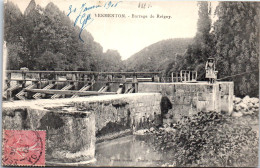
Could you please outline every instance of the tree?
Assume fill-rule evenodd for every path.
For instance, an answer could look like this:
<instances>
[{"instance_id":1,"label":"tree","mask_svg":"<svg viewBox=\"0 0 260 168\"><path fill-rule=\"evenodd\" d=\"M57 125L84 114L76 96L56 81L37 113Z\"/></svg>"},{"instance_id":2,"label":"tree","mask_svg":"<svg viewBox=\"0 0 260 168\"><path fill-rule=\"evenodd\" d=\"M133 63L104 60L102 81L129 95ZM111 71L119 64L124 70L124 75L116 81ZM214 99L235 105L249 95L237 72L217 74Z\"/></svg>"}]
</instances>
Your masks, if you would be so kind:
<instances>
[{"instance_id":1,"label":"tree","mask_svg":"<svg viewBox=\"0 0 260 168\"><path fill-rule=\"evenodd\" d=\"M203 65L204 65L208 57L212 56L211 47L212 49L212 35L210 34L211 26L211 6L209 2L208 2L202 1L204 2L198 2L199 11L198 12L199 18L197 24L197 32L192 44L188 46L188 48L184 55L185 57L185 64L183 64L183 68L185 69L192 70L199 70L198 73L199 80L205 79L204 78L202 74L206 73L204 71L204 69L199 68Z\"/></svg>"},{"instance_id":2,"label":"tree","mask_svg":"<svg viewBox=\"0 0 260 168\"><path fill-rule=\"evenodd\" d=\"M21 67L22 60L21 59L19 56L19 54L23 52L23 49L21 45L20 44L16 44L8 43L7 45L8 51L7 64L6 69L10 70L11 69L16 69L17 67Z\"/></svg>"},{"instance_id":3,"label":"tree","mask_svg":"<svg viewBox=\"0 0 260 168\"><path fill-rule=\"evenodd\" d=\"M169 75L170 77L172 72L174 73L179 72L181 71L183 66L184 58L183 54L176 53L173 59L170 61L169 62L166 69L165 70L165 75L169 77Z\"/></svg>"},{"instance_id":4,"label":"tree","mask_svg":"<svg viewBox=\"0 0 260 168\"><path fill-rule=\"evenodd\" d=\"M51 52L49 51L45 51L37 60L37 67L41 70L57 70L56 68L58 64L59 60L59 58Z\"/></svg>"},{"instance_id":5,"label":"tree","mask_svg":"<svg viewBox=\"0 0 260 168\"><path fill-rule=\"evenodd\" d=\"M4 12L5 12L4 19L4 39L7 43L8 54L7 57L7 63L6 68L9 69L15 69L22 66L22 62L21 55L24 54L25 50L23 46L23 40L21 30L22 13L17 6L12 3L11 1L7 1L5 5Z\"/></svg>"},{"instance_id":6,"label":"tree","mask_svg":"<svg viewBox=\"0 0 260 168\"><path fill-rule=\"evenodd\" d=\"M112 62L116 60L120 65L121 57L118 52L114 53L109 53L104 54L102 46L96 42L90 33L84 30L81 35L85 42L80 41L78 35L80 31L80 27L74 25L73 23L65 13L60 11L58 7L54 3L50 3L44 8L43 8L36 4L34 0L31 0L23 15L18 7L8 0L5 4L5 41L7 41L7 46L11 50L8 55L8 68L13 69L19 69L22 67L26 67L32 70L65 70L69 71L76 70L99 71L105 60L103 58L108 55L112 57ZM117 64L113 63L106 67L107 70L112 69L118 70Z\"/></svg>"},{"instance_id":7,"label":"tree","mask_svg":"<svg viewBox=\"0 0 260 168\"><path fill-rule=\"evenodd\" d=\"M122 67L122 62L120 54L119 55L118 51L114 50L107 50L106 53L104 53L103 59L102 64L103 62L102 69L104 71L120 71Z\"/></svg>"},{"instance_id":8,"label":"tree","mask_svg":"<svg viewBox=\"0 0 260 168\"><path fill-rule=\"evenodd\" d=\"M10 1L7 1L7 3L5 3L4 10L4 38L7 43L16 41L17 43L20 39L21 33L22 13L18 7Z\"/></svg>"},{"instance_id":9,"label":"tree","mask_svg":"<svg viewBox=\"0 0 260 168\"><path fill-rule=\"evenodd\" d=\"M217 62L217 69L219 69L219 78L223 78L227 76L234 75L233 77L226 79L234 81L235 85L235 94L239 96L244 96L248 94L252 96L258 96L259 78L259 12L259 3L255 2L220 2L216 10L218 18L214 25L214 32L213 30L215 45L214 51Z\"/></svg>"}]
</instances>

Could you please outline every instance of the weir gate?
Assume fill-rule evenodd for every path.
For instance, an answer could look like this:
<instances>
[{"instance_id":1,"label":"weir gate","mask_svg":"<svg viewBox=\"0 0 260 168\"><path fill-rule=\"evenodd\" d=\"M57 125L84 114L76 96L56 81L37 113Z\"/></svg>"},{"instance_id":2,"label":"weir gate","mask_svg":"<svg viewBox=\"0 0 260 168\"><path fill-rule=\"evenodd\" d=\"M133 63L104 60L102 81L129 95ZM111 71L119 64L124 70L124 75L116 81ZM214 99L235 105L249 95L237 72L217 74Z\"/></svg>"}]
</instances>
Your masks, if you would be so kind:
<instances>
[{"instance_id":1,"label":"weir gate","mask_svg":"<svg viewBox=\"0 0 260 168\"><path fill-rule=\"evenodd\" d=\"M190 81L186 77L185 82L182 77L177 81L164 83L159 74L148 73L141 77L139 73L124 73L125 77L117 77L117 73L113 74L101 73L105 77L101 78L98 74L88 74L80 77L81 72L71 73L75 76L60 72L56 73L62 73L67 75L58 75L49 77L42 75L40 79L35 76L31 75L30 79L24 78L20 81L12 83L13 79L9 77L7 84L8 88L12 88L16 83L23 86L14 94L9 92L9 98L18 99L13 97L22 91L27 93L22 94L26 99L14 101L4 101L2 107L3 129L26 130L41 130L46 131L46 165L85 165L95 161L95 144L125 135L130 134L140 129L155 127L161 124L162 111L168 115L163 122L168 123L175 123L183 116L187 116L195 114L200 111L213 111L231 113L233 109L233 82L217 82L210 84L204 81ZM98 80L106 79L101 84L94 86L93 83L98 84ZM36 100L34 95L39 93L42 95ZM63 88L68 85L74 85L69 89ZM46 88L52 84L57 87ZM60 87L57 82L63 82ZM54 95L60 95L54 98L50 98ZM40 74L39 70L33 73ZM61 81L61 78L68 78L65 80ZM86 84L88 89L83 89ZM122 90L124 85L125 91Z\"/></svg>"},{"instance_id":2,"label":"weir gate","mask_svg":"<svg viewBox=\"0 0 260 168\"><path fill-rule=\"evenodd\" d=\"M160 82L160 73L156 72L103 72L81 71L37 71L15 70L7 70L3 94L3 100L17 100L36 99L49 98L53 99L58 98L64 98L94 95L109 94L138 93L138 82Z\"/></svg>"}]
</instances>

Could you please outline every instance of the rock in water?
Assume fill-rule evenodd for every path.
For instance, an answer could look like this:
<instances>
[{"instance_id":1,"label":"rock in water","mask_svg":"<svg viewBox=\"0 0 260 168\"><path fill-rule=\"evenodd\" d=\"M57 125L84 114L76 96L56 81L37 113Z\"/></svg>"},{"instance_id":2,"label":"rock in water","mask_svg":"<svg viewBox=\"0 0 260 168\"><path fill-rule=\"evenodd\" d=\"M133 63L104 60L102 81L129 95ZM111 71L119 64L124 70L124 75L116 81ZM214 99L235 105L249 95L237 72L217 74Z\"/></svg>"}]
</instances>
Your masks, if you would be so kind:
<instances>
[{"instance_id":1,"label":"rock in water","mask_svg":"<svg viewBox=\"0 0 260 168\"><path fill-rule=\"evenodd\" d=\"M150 132L153 132L155 130L152 126L150 129Z\"/></svg>"},{"instance_id":2,"label":"rock in water","mask_svg":"<svg viewBox=\"0 0 260 168\"><path fill-rule=\"evenodd\" d=\"M133 133L136 135L144 135L150 132L149 131L148 129L141 129L143 130L139 130Z\"/></svg>"},{"instance_id":3,"label":"rock in water","mask_svg":"<svg viewBox=\"0 0 260 168\"><path fill-rule=\"evenodd\" d=\"M232 115L234 117L239 117L243 116L243 113L241 112L233 112Z\"/></svg>"},{"instance_id":4,"label":"rock in water","mask_svg":"<svg viewBox=\"0 0 260 168\"><path fill-rule=\"evenodd\" d=\"M169 132L175 132L176 130L170 127L168 127L164 129L166 130L164 131Z\"/></svg>"}]
</instances>

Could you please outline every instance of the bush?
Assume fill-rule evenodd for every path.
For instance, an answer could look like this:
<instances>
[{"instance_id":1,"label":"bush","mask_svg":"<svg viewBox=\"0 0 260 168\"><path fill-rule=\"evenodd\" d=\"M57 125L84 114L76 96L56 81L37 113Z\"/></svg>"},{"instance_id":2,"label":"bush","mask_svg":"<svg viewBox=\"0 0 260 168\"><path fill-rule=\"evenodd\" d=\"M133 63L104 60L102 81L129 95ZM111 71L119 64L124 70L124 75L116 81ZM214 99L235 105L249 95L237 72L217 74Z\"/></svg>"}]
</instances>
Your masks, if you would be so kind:
<instances>
[{"instance_id":1,"label":"bush","mask_svg":"<svg viewBox=\"0 0 260 168\"><path fill-rule=\"evenodd\" d=\"M176 131L165 131L162 129L156 132L156 136L154 144L159 149L174 157L171 159L174 161L176 166L257 166L258 160L258 138L256 132L248 125L242 124L237 124L231 117L214 112L199 112L199 113L190 117L184 117L174 126Z\"/></svg>"}]
</instances>

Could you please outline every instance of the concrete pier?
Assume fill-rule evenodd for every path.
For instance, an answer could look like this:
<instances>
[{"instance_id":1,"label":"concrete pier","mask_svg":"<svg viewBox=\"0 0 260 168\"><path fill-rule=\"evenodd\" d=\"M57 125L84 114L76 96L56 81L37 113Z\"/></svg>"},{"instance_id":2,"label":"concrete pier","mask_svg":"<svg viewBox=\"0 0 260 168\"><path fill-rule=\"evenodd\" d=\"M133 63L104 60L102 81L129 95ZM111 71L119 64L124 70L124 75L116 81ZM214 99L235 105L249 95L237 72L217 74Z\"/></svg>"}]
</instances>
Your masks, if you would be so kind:
<instances>
[{"instance_id":1,"label":"concrete pier","mask_svg":"<svg viewBox=\"0 0 260 168\"><path fill-rule=\"evenodd\" d=\"M194 83L139 83L139 92L143 93L152 92L160 92L165 94L172 104L172 108L168 111L175 117L173 117L176 121L182 116L186 116L194 114L200 111L208 111L225 112L230 114L233 110L233 102L234 86L233 82L217 82L214 84L210 84L206 82L198 82Z\"/></svg>"}]
</instances>

